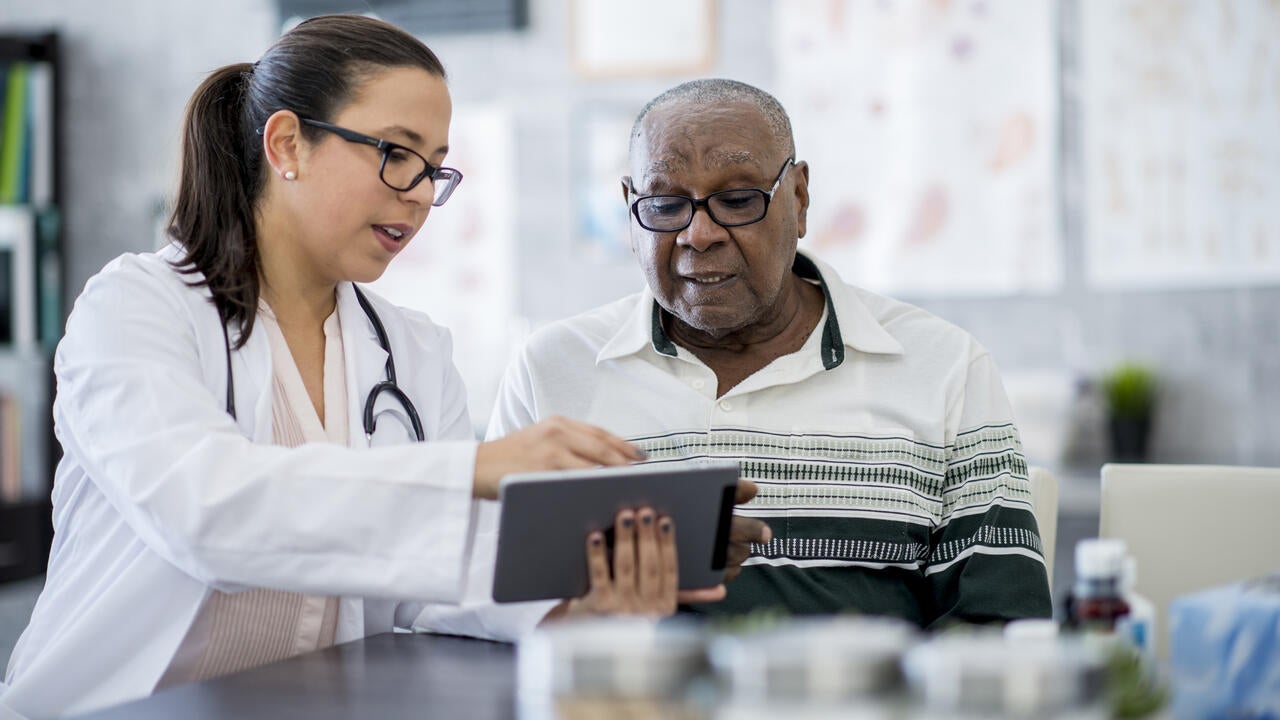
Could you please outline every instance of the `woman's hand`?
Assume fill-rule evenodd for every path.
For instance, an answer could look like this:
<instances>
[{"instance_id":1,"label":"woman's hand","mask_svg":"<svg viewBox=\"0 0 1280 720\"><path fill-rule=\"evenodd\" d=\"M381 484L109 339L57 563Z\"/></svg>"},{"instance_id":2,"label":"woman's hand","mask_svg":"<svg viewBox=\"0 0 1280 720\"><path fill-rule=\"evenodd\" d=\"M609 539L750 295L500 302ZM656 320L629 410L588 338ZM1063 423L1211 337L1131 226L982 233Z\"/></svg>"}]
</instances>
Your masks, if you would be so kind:
<instances>
[{"instance_id":1,"label":"woman's hand","mask_svg":"<svg viewBox=\"0 0 1280 720\"><path fill-rule=\"evenodd\" d=\"M642 452L622 439L598 427L557 416L553 416L497 440L478 444L472 494L477 498L497 499L500 478L511 473L621 465L645 459Z\"/></svg>"},{"instance_id":2,"label":"woman's hand","mask_svg":"<svg viewBox=\"0 0 1280 720\"><path fill-rule=\"evenodd\" d=\"M589 533L587 540L587 560L591 587L585 596L563 602L549 613L543 621L573 616L611 614L636 614L662 617L673 614L680 603L713 602L723 599L725 592L724 586L688 591L679 591L675 525L669 517L659 517L648 507L637 511L623 510L615 518L612 572L609 564L603 532Z\"/></svg>"}]
</instances>

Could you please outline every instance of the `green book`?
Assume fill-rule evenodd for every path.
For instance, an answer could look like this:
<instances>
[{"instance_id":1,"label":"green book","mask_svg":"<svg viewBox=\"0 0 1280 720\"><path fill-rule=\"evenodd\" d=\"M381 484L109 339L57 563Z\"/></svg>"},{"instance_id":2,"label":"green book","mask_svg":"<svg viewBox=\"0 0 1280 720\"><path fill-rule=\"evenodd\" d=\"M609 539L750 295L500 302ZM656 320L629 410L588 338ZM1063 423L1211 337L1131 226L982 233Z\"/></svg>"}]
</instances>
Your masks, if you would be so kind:
<instances>
[{"instance_id":1,"label":"green book","mask_svg":"<svg viewBox=\"0 0 1280 720\"><path fill-rule=\"evenodd\" d=\"M0 140L0 203L9 204L18 202L22 190L26 161L26 139L27 69L25 63L16 63L10 66L4 95L3 116L3 135Z\"/></svg>"}]
</instances>

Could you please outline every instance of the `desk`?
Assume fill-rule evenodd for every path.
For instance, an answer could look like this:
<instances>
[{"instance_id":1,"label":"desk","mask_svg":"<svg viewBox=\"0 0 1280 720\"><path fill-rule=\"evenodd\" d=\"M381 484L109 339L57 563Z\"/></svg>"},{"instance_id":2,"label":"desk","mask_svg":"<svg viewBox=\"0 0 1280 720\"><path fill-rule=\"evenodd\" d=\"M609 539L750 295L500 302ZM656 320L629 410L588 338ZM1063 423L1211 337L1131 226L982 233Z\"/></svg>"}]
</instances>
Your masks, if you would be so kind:
<instances>
[{"instance_id":1,"label":"desk","mask_svg":"<svg viewBox=\"0 0 1280 720\"><path fill-rule=\"evenodd\" d=\"M86 720L125 720L261 718L276 720L330 718L467 718L475 720L506 720L515 717L515 646L470 639L433 635L389 633L373 636L213 680L171 688L141 700L80 717Z\"/></svg>"}]
</instances>

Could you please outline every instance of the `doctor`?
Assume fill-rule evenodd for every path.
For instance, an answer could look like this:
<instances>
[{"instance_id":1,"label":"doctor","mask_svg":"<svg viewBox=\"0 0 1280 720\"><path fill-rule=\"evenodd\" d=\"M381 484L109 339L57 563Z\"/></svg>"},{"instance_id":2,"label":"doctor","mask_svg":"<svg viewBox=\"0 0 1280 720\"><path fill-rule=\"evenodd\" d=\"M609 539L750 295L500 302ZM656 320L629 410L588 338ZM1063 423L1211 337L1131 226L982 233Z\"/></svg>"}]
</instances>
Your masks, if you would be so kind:
<instances>
[{"instance_id":1,"label":"doctor","mask_svg":"<svg viewBox=\"0 0 1280 720\"><path fill-rule=\"evenodd\" d=\"M64 450L53 490L55 536L45 588L10 661L0 705L34 718L79 713L147 695L160 687L212 677L412 623L423 602L454 602L464 594L472 535L473 499L495 497L499 479L508 472L623 464L640 458L634 447L592 426L557 418L494 442L475 444L448 331L353 284L375 280L463 177L445 165L451 108L443 67L433 53L412 36L382 22L357 16L328 16L303 23L279 39L259 61L215 70L190 100L185 122L180 183L170 227L175 243L155 254L122 255L85 284L56 353L55 430ZM675 606L673 538L636 530L634 576L605 577L569 611L667 611ZM592 563L604 564L604 549L587 541Z\"/></svg>"}]
</instances>

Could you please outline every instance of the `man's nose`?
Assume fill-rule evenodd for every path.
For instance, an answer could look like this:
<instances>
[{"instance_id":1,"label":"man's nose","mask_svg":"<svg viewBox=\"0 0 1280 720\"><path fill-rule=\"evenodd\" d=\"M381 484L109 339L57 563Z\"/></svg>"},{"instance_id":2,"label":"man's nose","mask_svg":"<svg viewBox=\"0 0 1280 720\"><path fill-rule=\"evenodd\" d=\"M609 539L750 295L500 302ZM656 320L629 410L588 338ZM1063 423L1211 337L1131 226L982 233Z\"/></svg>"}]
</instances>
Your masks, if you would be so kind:
<instances>
[{"instance_id":1,"label":"man's nose","mask_svg":"<svg viewBox=\"0 0 1280 720\"><path fill-rule=\"evenodd\" d=\"M697 251L702 252L719 243L727 241L728 237L727 230L712 219L706 207L695 207L693 216L689 225L677 235L677 244L687 246Z\"/></svg>"}]
</instances>

